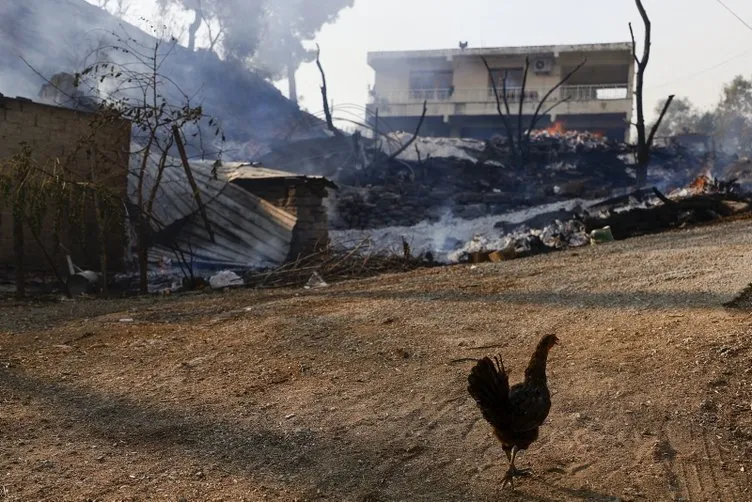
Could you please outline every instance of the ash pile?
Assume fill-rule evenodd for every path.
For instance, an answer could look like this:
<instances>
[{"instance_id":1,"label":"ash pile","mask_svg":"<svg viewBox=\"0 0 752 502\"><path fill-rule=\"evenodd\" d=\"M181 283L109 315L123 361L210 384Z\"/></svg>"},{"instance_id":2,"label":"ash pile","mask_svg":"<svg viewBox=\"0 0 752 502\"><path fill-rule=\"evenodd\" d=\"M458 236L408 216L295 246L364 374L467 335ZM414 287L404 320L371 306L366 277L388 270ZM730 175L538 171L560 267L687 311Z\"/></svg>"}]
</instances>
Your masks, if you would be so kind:
<instances>
[{"instance_id":1,"label":"ash pile","mask_svg":"<svg viewBox=\"0 0 752 502\"><path fill-rule=\"evenodd\" d=\"M752 163L717 154L713 156L670 142L653 148L647 186L657 188L635 192L634 153L628 145L588 132L553 130L531 131L528 163L513 162L512 150L504 136L485 141L455 138L417 137L401 132L376 141L353 135L288 144L261 160L296 172L321 174L336 181L340 189L329 198L330 237L334 243L355 242L371 238L398 253L406 240L412 252L445 264L475 259L481 252L499 260L589 244L592 231L611 225L615 239L663 230L728 215L746 206L738 185L719 182L729 174L752 181Z\"/></svg>"},{"instance_id":2,"label":"ash pile","mask_svg":"<svg viewBox=\"0 0 752 502\"><path fill-rule=\"evenodd\" d=\"M488 141L448 138L419 137L402 152L397 151L410 140L411 135L399 134L379 145L372 162L339 170L335 177L342 188L333 200L332 225L333 229L372 228L414 225L422 221L438 221L447 210L460 219L473 219L488 215L499 215L527 208L579 198L598 199L628 190L635 182L633 155L628 146L591 133L571 131L564 132L536 131L530 135L530 151L528 161L524 166L510 160L512 156L506 138L496 137ZM655 149L650 184L666 189L684 186L703 168L706 160L679 147L673 146Z\"/></svg>"}]
</instances>

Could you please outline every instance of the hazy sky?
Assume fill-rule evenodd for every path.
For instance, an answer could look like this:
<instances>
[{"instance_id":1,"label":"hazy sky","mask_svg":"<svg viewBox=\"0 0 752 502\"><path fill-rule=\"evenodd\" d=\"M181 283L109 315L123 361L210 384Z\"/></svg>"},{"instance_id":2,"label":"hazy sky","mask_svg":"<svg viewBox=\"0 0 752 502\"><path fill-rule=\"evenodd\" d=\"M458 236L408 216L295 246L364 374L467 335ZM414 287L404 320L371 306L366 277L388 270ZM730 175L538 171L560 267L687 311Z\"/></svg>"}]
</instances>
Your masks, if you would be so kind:
<instances>
[{"instance_id":1,"label":"hazy sky","mask_svg":"<svg viewBox=\"0 0 752 502\"><path fill-rule=\"evenodd\" d=\"M526 2L503 0L355 0L355 6L342 12L336 24L325 26L317 39L322 49L322 61L327 72L330 98L334 100L337 113L356 112L366 103L368 86L373 80L373 73L366 63L366 52L373 50L395 50L455 48L460 40L467 40L471 47L490 46L615 42L629 40L628 22L632 21L636 29L638 40L642 41L642 24L633 0L578 0L571 2L556 0L534 0ZM723 84L738 74L752 77L752 31L730 13L716 0L643 0L653 23L653 52L646 80L646 98L651 112L657 100L671 93L688 97L699 106L706 107L716 103ZM305 97L301 105L313 112L320 111L319 76L314 64L302 66L298 73L299 93ZM748 0L724 0L725 4L752 26L752 3ZM133 0L146 12L153 6L153 0Z\"/></svg>"}]
</instances>

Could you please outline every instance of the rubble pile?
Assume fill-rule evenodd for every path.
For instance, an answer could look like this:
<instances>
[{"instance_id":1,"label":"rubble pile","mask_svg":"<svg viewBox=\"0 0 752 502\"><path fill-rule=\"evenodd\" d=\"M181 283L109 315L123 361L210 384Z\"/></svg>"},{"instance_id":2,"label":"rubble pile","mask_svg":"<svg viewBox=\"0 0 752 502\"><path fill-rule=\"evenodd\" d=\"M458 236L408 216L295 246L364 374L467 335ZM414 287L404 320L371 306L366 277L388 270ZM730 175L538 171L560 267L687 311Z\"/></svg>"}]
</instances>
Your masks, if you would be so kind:
<instances>
[{"instance_id":1,"label":"rubble pile","mask_svg":"<svg viewBox=\"0 0 752 502\"><path fill-rule=\"evenodd\" d=\"M531 133L528 161L525 165L515 162L506 137L498 136L486 141L452 138L417 137L404 133L373 141L362 138L329 138L326 151L317 151L319 143L313 142L274 153L274 162L291 170L295 162L307 172L320 172L335 179L341 189L330 197L330 237L337 242L370 236L374 241L394 244L393 253L406 237L415 253L430 253L440 262L456 262L499 251L504 259L590 243L590 232L611 224L615 239L724 216L746 207L742 201L730 210L736 184L722 182L708 173L710 166L722 178L731 165L743 173L750 164L719 154L713 158L673 142L653 148L647 184L658 189L660 197L651 189L634 192L634 152L625 144L612 141L598 134L552 128ZM295 152L305 152L306 157L295 159ZM711 200L716 194L722 201Z\"/></svg>"},{"instance_id":2,"label":"rubble pile","mask_svg":"<svg viewBox=\"0 0 752 502\"><path fill-rule=\"evenodd\" d=\"M377 164L365 169L347 171L338 180L342 188L335 196L332 224L334 228L371 228L412 225L424 220L437 221L446 210L466 220L490 214L500 214L519 209L563 200L587 194L592 197L605 196L617 188L629 186L634 180L627 163L616 154L593 150L582 154L547 154L545 161L537 161L523 168L517 168L508 163L508 154L498 142L422 138L392 161Z\"/></svg>"},{"instance_id":3,"label":"rubble pile","mask_svg":"<svg viewBox=\"0 0 752 502\"><path fill-rule=\"evenodd\" d=\"M513 259L545 253L552 251L583 246L590 242L585 225L581 221L573 220L563 221L556 220L540 228L531 228L526 225L521 225L511 233L504 235L500 239L490 240L487 236L478 235L459 249L447 254L448 262L455 263L466 261L497 261Z\"/></svg>"},{"instance_id":4,"label":"rubble pile","mask_svg":"<svg viewBox=\"0 0 752 502\"><path fill-rule=\"evenodd\" d=\"M335 231L331 233L333 239L340 240L369 237L394 251L400 241L407 239L415 252L429 254L441 263L481 262L506 260L652 233L752 212L752 195L741 191L737 183L720 180L708 174L704 174L689 183L687 187L665 196L655 188L644 189L605 199L589 200L576 199L565 203L556 203L513 212L500 216L487 216L470 221L460 219L447 212L436 222L425 222L409 227L395 227L360 230Z\"/></svg>"},{"instance_id":5,"label":"rubble pile","mask_svg":"<svg viewBox=\"0 0 752 502\"><path fill-rule=\"evenodd\" d=\"M532 133L529 163L521 168L511 161L506 138L496 137L489 141L468 140L449 138L419 138L408 148L390 161L375 162L365 169L342 170L338 180L341 188L332 202L332 225L335 229L410 226L424 220L435 221L446 211L466 220L581 197L595 198L606 197L620 190L627 191L634 183L633 156L628 147L592 133L571 131L553 132L549 130ZM685 186L704 164L705 159L695 156L678 146L657 148L648 182L663 189ZM410 135L398 135L395 141L383 146L385 154L393 154L397 147L410 139Z\"/></svg>"},{"instance_id":6,"label":"rubble pile","mask_svg":"<svg viewBox=\"0 0 752 502\"><path fill-rule=\"evenodd\" d=\"M531 140L535 145L544 146L549 146L560 152L579 153L587 151L611 151L619 148L619 144L613 141L609 140L602 134L585 131L568 131L546 129L531 131Z\"/></svg>"}]
</instances>

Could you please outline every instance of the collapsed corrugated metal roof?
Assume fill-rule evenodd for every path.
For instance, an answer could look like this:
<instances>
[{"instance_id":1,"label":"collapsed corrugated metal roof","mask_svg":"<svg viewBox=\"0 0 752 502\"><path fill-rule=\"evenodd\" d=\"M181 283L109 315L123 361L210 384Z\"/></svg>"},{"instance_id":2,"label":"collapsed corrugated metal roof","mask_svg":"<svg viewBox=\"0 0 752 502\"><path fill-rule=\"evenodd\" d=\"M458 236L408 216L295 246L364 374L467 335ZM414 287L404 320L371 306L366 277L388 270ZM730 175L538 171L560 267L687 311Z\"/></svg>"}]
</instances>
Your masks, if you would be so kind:
<instances>
[{"instance_id":1,"label":"collapsed corrugated metal roof","mask_svg":"<svg viewBox=\"0 0 752 502\"><path fill-rule=\"evenodd\" d=\"M296 219L293 215L250 193L231 182L240 179L313 179L311 177L239 163L226 163L215 167L212 161L190 160L191 170L215 237L213 242L200 212L183 165L179 158L167 157L152 207L152 227L154 234L150 251L150 261L154 262L165 256L178 261L182 252L198 268L256 268L278 265L286 259L289 251ZM143 188L144 200L148 199L152 193L159 170L160 155L152 154L148 159ZM138 174L143 156L135 153L131 159L131 172L129 178L129 199L135 206L138 202ZM330 184L327 179L316 177L320 181Z\"/></svg>"}]
</instances>

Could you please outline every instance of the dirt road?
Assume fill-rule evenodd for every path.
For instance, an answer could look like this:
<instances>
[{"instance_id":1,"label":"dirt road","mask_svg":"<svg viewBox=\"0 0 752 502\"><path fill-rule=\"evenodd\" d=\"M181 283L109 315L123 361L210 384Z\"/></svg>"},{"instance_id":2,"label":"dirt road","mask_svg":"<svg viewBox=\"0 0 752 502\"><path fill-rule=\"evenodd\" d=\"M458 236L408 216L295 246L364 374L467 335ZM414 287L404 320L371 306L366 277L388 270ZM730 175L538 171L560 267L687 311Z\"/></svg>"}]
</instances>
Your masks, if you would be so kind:
<instances>
[{"instance_id":1,"label":"dirt road","mask_svg":"<svg viewBox=\"0 0 752 502\"><path fill-rule=\"evenodd\" d=\"M560 501L752 501L752 373L749 309L722 307L752 280L752 223L740 222L473 268L465 265L337 284L314 291L235 292L121 301L89 301L0 306L0 500L145 500ZM517 481L515 493L498 491L504 467L502 452L465 390L469 359L501 352L517 381L539 336L555 332L563 342L551 354L548 373L554 404L539 441L519 457L518 467L531 467L534 475Z\"/></svg>"}]
</instances>

